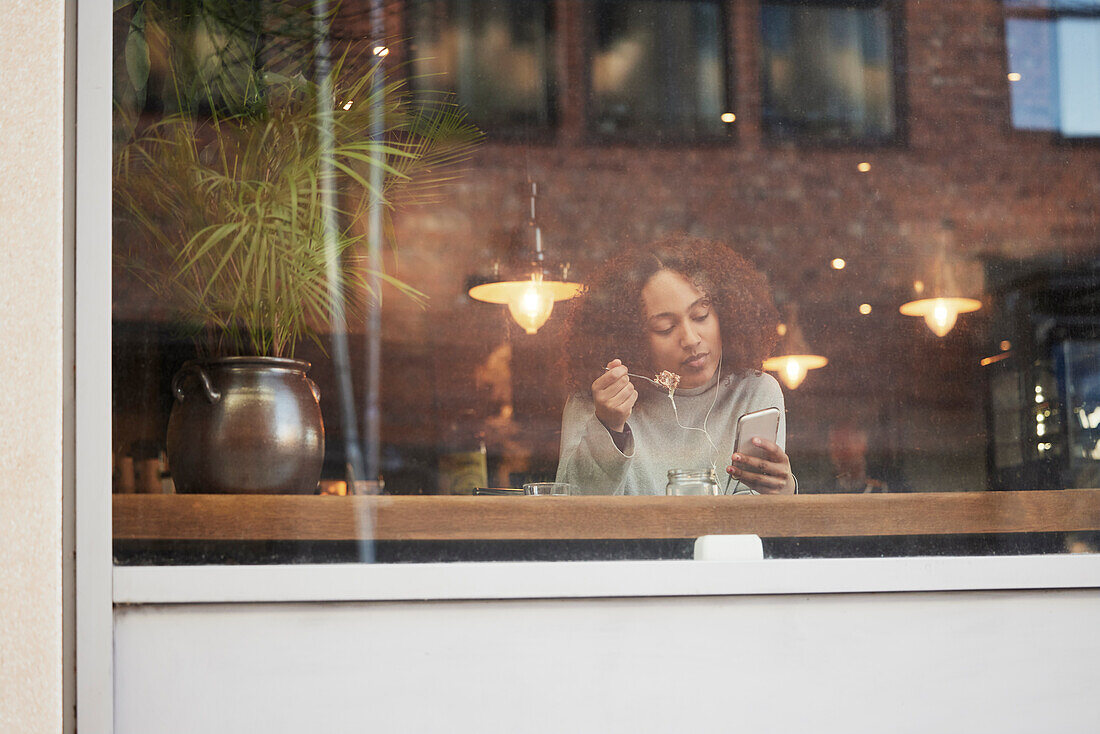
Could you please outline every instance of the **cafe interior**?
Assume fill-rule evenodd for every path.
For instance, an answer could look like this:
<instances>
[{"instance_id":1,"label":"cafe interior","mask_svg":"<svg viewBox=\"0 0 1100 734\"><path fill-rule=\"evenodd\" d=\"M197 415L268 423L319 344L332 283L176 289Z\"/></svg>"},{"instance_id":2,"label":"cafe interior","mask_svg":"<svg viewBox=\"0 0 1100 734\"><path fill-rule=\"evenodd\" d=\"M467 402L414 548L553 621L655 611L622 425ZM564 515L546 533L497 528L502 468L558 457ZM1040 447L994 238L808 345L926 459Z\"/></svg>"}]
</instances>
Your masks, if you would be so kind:
<instances>
[{"instance_id":1,"label":"cafe interior","mask_svg":"<svg viewBox=\"0 0 1100 734\"><path fill-rule=\"evenodd\" d=\"M309 361L324 421L324 456L319 485L298 491L340 495L472 495L555 479L567 385L562 349L568 312L593 271L616 254L676 233L725 243L763 272L780 315L777 345L764 367L783 385L787 448L800 495L1034 492L1100 487L1100 3L1021 0L908 3L891 0L345 0L324 17L324 33L302 32L317 52L291 71L307 79L334 64L373 74L360 99L334 97L338 133L343 110L427 100L450 109L467 137L431 168L431 184L372 198L369 179L341 181L338 231L352 233L344 259L362 257L372 290L342 322L297 341L292 357ZM176 113L191 116L200 148L219 135L216 122L245 117L277 98L273 73L288 72L270 3L147 2L115 11L116 157L131 136ZM114 492L169 495L177 490L167 438L175 375L188 360L209 355L180 316L188 304L156 287L134 262L155 260L158 246L124 190L129 183L116 167L113 306ZM251 92L247 101L208 95L214 81ZM126 560L179 555L179 548L118 551ZM855 451L860 481L842 483L844 455ZM408 132L370 128L379 142ZM941 537L936 548L961 549Z\"/></svg>"}]
</instances>

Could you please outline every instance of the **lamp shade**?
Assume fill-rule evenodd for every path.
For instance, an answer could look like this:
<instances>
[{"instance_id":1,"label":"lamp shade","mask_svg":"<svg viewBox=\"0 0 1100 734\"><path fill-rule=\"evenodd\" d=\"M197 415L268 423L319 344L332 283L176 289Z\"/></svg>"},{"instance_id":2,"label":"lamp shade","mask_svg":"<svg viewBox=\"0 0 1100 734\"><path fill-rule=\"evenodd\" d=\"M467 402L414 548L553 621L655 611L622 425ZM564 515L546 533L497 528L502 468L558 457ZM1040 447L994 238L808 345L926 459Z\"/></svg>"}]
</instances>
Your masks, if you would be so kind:
<instances>
[{"instance_id":1,"label":"lamp shade","mask_svg":"<svg viewBox=\"0 0 1100 734\"><path fill-rule=\"evenodd\" d=\"M961 265L960 261L952 256L954 224L945 219L935 237L936 253L926 279L931 284L928 288L923 280L914 283L914 292L917 297L901 305L898 309L902 315L923 317L930 330L939 337L943 337L953 329L959 314L976 311L981 308L981 301L963 295L956 276L956 267Z\"/></svg>"},{"instance_id":2,"label":"lamp shade","mask_svg":"<svg viewBox=\"0 0 1100 734\"><path fill-rule=\"evenodd\" d=\"M469 291L469 296L476 300L496 304L507 305L514 320L529 334L535 334L551 315L555 302L570 299L579 294L582 288L579 283L544 280L540 272L532 273L531 279L492 282L472 287Z\"/></svg>"},{"instance_id":3,"label":"lamp shade","mask_svg":"<svg viewBox=\"0 0 1100 734\"><path fill-rule=\"evenodd\" d=\"M938 297L919 299L902 304L899 309L901 314L911 316L922 316L928 326L937 336L942 337L951 331L955 324L959 313L966 313L979 310L982 302L971 298L955 296Z\"/></svg>"},{"instance_id":4,"label":"lamp shade","mask_svg":"<svg viewBox=\"0 0 1100 734\"><path fill-rule=\"evenodd\" d=\"M770 358L764 361L763 366L764 370L776 372L780 380L791 390L797 389L806 377L809 370L823 367L828 364L827 358L821 355L805 354L786 354Z\"/></svg>"},{"instance_id":5,"label":"lamp shade","mask_svg":"<svg viewBox=\"0 0 1100 734\"><path fill-rule=\"evenodd\" d=\"M530 203L530 216L527 229L531 232L533 248L528 279L503 280L486 283L469 288L468 295L473 299L490 303L507 305L514 320L529 334L535 334L551 315L555 302L570 299L579 294L583 288L582 284L561 280L546 280L544 276L546 259L541 231L536 219L536 202L538 195L538 184L528 180ZM568 264L561 271L562 278L567 278Z\"/></svg>"},{"instance_id":6,"label":"lamp shade","mask_svg":"<svg viewBox=\"0 0 1100 734\"><path fill-rule=\"evenodd\" d=\"M780 324L778 330L782 338L779 347L779 355L764 360L762 366L764 370L775 372L781 381L791 390L797 389L805 379L809 370L821 368L829 364L826 357L812 353L797 322L797 306L791 303L787 308L788 319L786 323Z\"/></svg>"}]
</instances>

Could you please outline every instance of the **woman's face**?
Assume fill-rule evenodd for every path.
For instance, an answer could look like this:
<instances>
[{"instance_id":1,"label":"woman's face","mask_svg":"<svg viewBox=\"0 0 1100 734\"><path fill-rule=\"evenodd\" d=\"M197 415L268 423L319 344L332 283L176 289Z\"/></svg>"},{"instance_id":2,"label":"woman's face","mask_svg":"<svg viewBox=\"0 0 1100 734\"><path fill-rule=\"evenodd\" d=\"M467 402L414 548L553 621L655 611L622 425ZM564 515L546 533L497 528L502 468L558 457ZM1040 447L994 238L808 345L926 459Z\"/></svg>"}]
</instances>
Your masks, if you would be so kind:
<instances>
[{"instance_id":1,"label":"woman's face","mask_svg":"<svg viewBox=\"0 0 1100 734\"><path fill-rule=\"evenodd\" d=\"M652 276L642 289L642 303L651 360L656 371L668 370L681 376L680 388L702 387L714 374L722 356L722 344L718 319L707 296L685 277L673 271L661 270Z\"/></svg>"}]
</instances>

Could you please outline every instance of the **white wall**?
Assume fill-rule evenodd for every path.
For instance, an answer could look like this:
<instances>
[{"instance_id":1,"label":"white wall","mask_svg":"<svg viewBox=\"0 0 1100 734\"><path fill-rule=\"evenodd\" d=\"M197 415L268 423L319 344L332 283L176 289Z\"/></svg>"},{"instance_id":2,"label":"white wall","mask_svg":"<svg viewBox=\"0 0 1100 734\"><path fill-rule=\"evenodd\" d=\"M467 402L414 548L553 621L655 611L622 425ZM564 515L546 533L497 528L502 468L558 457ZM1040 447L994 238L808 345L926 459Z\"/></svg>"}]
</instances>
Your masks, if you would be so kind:
<instances>
[{"instance_id":1,"label":"white wall","mask_svg":"<svg viewBox=\"0 0 1100 734\"><path fill-rule=\"evenodd\" d=\"M798 595L625 599L126 606L116 608L116 731L120 734L252 732L659 732L663 731L836 732L1025 732L1096 731L1100 723L1100 624L1100 592L1043 591Z\"/></svg>"},{"instance_id":2,"label":"white wall","mask_svg":"<svg viewBox=\"0 0 1100 734\"><path fill-rule=\"evenodd\" d=\"M0 365L0 681L0 731L32 734L62 730L62 463L64 231L65 2L6 1L0 27L0 87L4 96L0 109L0 344L6 345Z\"/></svg>"}]
</instances>

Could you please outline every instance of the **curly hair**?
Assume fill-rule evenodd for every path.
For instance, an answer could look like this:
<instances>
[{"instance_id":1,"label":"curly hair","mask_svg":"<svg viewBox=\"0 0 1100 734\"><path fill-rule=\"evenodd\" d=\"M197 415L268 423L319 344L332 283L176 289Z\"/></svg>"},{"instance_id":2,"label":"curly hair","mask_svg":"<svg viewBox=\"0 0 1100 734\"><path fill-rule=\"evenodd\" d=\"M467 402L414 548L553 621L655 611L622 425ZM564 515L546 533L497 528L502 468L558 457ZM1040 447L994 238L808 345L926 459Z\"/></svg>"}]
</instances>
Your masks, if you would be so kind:
<instances>
[{"instance_id":1,"label":"curly hair","mask_svg":"<svg viewBox=\"0 0 1100 734\"><path fill-rule=\"evenodd\" d=\"M778 314L765 279L748 261L722 243L683 235L669 235L644 246L626 250L607 262L589 279L585 292L573 300L566 324L564 364L570 391L585 390L609 361L618 357L634 371L645 370L654 371L649 352L641 295L642 289L652 276L663 269L681 274L707 295L717 316L722 338L724 373L731 375L748 370L758 370L776 343Z\"/></svg>"}]
</instances>

